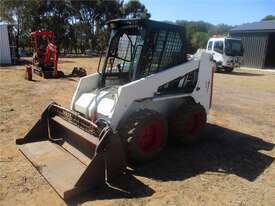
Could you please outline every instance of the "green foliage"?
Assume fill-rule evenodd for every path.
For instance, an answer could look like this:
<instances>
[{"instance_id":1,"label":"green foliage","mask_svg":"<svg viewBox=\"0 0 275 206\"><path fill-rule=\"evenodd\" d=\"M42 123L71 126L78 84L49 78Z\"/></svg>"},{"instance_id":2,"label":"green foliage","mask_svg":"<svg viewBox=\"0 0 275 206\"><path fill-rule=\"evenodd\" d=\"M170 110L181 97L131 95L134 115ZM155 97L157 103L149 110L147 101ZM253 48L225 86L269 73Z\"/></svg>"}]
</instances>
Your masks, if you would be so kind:
<instances>
[{"instance_id":1,"label":"green foliage","mask_svg":"<svg viewBox=\"0 0 275 206\"><path fill-rule=\"evenodd\" d=\"M208 40L209 38L209 34L205 32L195 32L192 37L191 39L191 43L194 48L205 48Z\"/></svg>"},{"instance_id":2,"label":"green foliage","mask_svg":"<svg viewBox=\"0 0 275 206\"><path fill-rule=\"evenodd\" d=\"M275 20L275 16L273 15L268 15L264 17L261 21L274 20Z\"/></svg>"},{"instance_id":3,"label":"green foliage","mask_svg":"<svg viewBox=\"0 0 275 206\"><path fill-rule=\"evenodd\" d=\"M79 52L84 53L86 49L91 49L96 52L105 47L105 43L108 35L108 32L104 25L107 21L115 18L136 17L149 18L150 15L144 5L137 1L130 1L124 5L123 0L94 0L90 1L86 0L60 0L56 1L44 0L1 0L0 9L0 20L15 25L15 29L17 34L17 42L19 46L24 48L30 46L30 33L33 31L53 31L55 34L55 42L58 46L60 52Z\"/></svg>"},{"instance_id":4,"label":"green foliage","mask_svg":"<svg viewBox=\"0 0 275 206\"><path fill-rule=\"evenodd\" d=\"M202 21L192 21L178 20L177 22L176 20L176 24L184 27L186 32L187 44L187 52L189 53L193 53L199 48L205 48L206 46L207 41L211 35L227 35L232 26L227 25L223 24L215 25Z\"/></svg>"},{"instance_id":5,"label":"green foliage","mask_svg":"<svg viewBox=\"0 0 275 206\"><path fill-rule=\"evenodd\" d=\"M150 15L147 10L145 6L137 0L131 0L127 2L129 3L124 4L123 8L122 6L122 11L124 15L124 16L132 18L150 18Z\"/></svg>"},{"instance_id":6,"label":"green foliage","mask_svg":"<svg viewBox=\"0 0 275 206\"><path fill-rule=\"evenodd\" d=\"M116 18L149 18L150 14L144 5L139 0L131 0L125 3L123 0L61 0L56 1L50 0L1 0L0 9L0 21L4 21L15 25L15 29L17 33L17 44L21 47L26 48L30 46L30 33L33 31L53 31L55 34L55 42L58 46L60 52L69 53L83 53L88 49L97 52L101 51L106 45L108 34L108 30L104 26L107 21ZM181 20L174 23L185 27L187 39L187 49L189 53L193 53L199 48L205 48L208 38L213 35L226 35L232 27L224 24L216 25L201 21L187 21ZM269 19L275 17L270 15L263 19Z\"/></svg>"}]
</instances>

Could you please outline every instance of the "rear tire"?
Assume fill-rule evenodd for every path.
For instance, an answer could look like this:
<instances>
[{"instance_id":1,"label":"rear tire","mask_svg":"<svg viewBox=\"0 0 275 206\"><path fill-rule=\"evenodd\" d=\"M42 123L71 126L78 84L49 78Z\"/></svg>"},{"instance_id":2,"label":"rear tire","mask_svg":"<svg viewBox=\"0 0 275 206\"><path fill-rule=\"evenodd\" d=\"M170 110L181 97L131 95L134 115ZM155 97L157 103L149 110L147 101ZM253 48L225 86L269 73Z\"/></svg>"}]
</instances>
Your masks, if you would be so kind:
<instances>
[{"instance_id":1,"label":"rear tire","mask_svg":"<svg viewBox=\"0 0 275 206\"><path fill-rule=\"evenodd\" d=\"M52 72L50 71L42 71L41 73L43 78L45 79L49 79L52 78Z\"/></svg>"},{"instance_id":2,"label":"rear tire","mask_svg":"<svg viewBox=\"0 0 275 206\"><path fill-rule=\"evenodd\" d=\"M57 78L63 78L65 75L63 71L59 71L58 69L57 74Z\"/></svg>"},{"instance_id":3,"label":"rear tire","mask_svg":"<svg viewBox=\"0 0 275 206\"><path fill-rule=\"evenodd\" d=\"M206 114L205 110L202 105L194 103L194 102L187 101L181 105L176 112L176 113L173 118L172 118L169 126L169 130L172 137L177 141L179 141L185 143L191 143L195 142L199 140L201 136L201 133L206 124Z\"/></svg>"},{"instance_id":4,"label":"rear tire","mask_svg":"<svg viewBox=\"0 0 275 206\"><path fill-rule=\"evenodd\" d=\"M215 64L215 73L220 73L221 72L221 68L217 63L216 61Z\"/></svg>"},{"instance_id":5,"label":"rear tire","mask_svg":"<svg viewBox=\"0 0 275 206\"><path fill-rule=\"evenodd\" d=\"M167 135L167 125L166 121L162 116L162 115L157 112L151 110L145 109L147 110L142 110L135 112L129 116L122 126L119 130L119 133L123 140L125 148L127 155L128 163L141 162L150 160L157 156L162 149L166 145Z\"/></svg>"}]
</instances>

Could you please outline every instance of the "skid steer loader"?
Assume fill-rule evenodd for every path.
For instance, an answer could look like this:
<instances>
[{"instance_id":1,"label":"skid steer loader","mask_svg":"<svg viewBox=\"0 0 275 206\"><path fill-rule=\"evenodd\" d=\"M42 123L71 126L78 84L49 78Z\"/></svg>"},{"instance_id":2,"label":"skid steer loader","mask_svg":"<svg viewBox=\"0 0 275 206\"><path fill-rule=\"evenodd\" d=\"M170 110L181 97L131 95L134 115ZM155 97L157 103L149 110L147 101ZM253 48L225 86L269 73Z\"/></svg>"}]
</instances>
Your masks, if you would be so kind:
<instances>
[{"instance_id":1,"label":"skid steer loader","mask_svg":"<svg viewBox=\"0 0 275 206\"><path fill-rule=\"evenodd\" d=\"M66 109L55 103L51 103L42 114L41 118L27 134L23 139L17 139L16 143L20 150L62 198L67 199L85 190L107 183L116 176L123 173L128 163L150 160L156 156L165 145L168 138L184 142L191 142L197 140L202 129L206 122L206 115L211 105L213 73L211 56L205 53L188 61L186 57L186 45L183 27L149 20L137 19L118 19L108 22L111 32L107 51L104 58L100 59L97 73L81 78L72 99L70 109Z\"/></svg>"}]
</instances>

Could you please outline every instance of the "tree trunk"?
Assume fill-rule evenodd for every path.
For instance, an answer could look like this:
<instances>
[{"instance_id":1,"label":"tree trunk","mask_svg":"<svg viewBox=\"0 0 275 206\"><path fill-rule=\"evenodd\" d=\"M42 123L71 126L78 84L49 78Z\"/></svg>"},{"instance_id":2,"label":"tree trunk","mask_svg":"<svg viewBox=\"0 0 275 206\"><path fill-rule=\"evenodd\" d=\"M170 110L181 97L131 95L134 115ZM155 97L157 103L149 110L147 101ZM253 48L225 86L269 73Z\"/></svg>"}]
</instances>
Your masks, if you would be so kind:
<instances>
[{"instance_id":1,"label":"tree trunk","mask_svg":"<svg viewBox=\"0 0 275 206\"><path fill-rule=\"evenodd\" d=\"M19 26L19 19L17 22L17 27L16 42L15 54L18 60L19 58L20 60L19 49L19 31L20 27Z\"/></svg>"}]
</instances>

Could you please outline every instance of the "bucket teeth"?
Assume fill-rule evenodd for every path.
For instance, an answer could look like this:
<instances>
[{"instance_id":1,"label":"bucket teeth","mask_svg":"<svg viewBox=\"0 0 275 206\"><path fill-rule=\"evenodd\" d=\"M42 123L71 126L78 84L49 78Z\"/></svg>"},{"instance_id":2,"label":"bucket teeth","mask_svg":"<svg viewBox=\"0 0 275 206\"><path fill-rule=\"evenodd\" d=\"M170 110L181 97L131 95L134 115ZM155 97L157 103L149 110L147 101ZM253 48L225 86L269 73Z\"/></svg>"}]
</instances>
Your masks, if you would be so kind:
<instances>
[{"instance_id":1,"label":"bucket teeth","mask_svg":"<svg viewBox=\"0 0 275 206\"><path fill-rule=\"evenodd\" d=\"M19 149L38 171L63 199L67 199L88 189L104 184L106 180L122 173L126 166L125 157L120 138L117 134L114 134L110 128L106 128L100 132L97 131L97 126L88 120L69 110L65 109L54 103L48 106L43 113L41 118L27 134L24 138L15 140ZM100 137L96 135L100 133Z\"/></svg>"}]
</instances>

